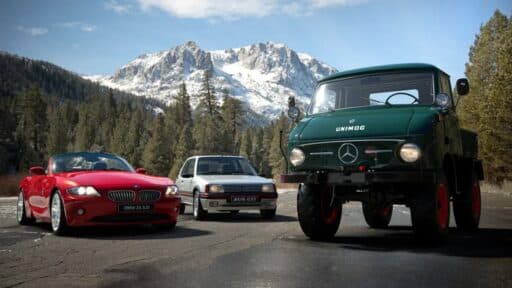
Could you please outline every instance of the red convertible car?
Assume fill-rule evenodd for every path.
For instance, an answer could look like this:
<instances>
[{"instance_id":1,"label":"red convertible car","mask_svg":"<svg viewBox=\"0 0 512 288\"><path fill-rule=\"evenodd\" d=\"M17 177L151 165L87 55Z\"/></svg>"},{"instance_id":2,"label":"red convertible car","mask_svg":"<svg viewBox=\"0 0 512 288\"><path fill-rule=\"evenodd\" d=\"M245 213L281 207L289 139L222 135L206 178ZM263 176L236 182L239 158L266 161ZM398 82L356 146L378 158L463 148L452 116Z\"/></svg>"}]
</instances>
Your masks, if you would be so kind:
<instances>
[{"instance_id":1,"label":"red convertible car","mask_svg":"<svg viewBox=\"0 0 512 288\"><path fill-rule=\"evenodd\" d=\"M104 153L77 152L55 155L49 159L47 172L41 167L34 167L30 169L31 176L25 177L21 182L17 205L17 219L20 225L30 224L37 219L50 223L54 234L62 234L70 227L104 225L133 224L151 224L171 229L175 227L180 206L180 199L177 186L168 178L145 175L145 170L141 168L134 170L130 164L122 158L115 155Z\"/></svg>"}]
</instances>

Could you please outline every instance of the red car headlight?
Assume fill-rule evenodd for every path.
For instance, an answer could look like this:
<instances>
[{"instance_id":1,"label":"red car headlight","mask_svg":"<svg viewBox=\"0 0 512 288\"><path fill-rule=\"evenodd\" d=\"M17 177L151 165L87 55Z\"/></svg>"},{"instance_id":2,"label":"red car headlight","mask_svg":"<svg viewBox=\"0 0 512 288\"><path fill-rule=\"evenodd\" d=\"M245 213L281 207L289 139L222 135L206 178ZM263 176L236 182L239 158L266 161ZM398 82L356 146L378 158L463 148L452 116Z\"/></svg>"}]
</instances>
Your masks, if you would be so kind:
<instances>
[{"instance_id":1,"label":"red car headlight","mask_svg":"<svg viewBox=\"0 0 512 288\"><path fill-rule=\"evenodd\" d=\"M73 195L80 196L101 196L99 192L93 187L91 186L79 186L75 187L67 189L67 192Z\"/></svg>"},{"instance_id":2,"label":"red car headlight","mask_svg":"<svg viewBox=\"0 0 512 288\"><path fill-rule=\"evenodd\" d=\"M166 197L170 198L178 195L179 191L178 187L175 185L169 185L165 193L165 197Z\"/></svg>"}]
</instances>

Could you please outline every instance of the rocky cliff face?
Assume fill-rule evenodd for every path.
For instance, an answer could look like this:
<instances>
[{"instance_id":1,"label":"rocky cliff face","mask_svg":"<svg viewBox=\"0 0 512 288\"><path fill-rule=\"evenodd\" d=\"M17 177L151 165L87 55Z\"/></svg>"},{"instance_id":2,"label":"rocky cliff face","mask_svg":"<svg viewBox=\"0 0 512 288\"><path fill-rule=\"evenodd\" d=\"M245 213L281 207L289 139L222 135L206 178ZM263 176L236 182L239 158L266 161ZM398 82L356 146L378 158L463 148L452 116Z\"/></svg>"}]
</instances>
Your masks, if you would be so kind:
<instances>
[{"instance_id":1,"label":"rocky cliff face","mask_svg":"<svg viewBox=\"0 0 512 288\"><path fill-rule=\"evenodd\" d=\"M200 89L204 71L209 69L212 73L212 81L217 92L227 89L231 95L241 100L253 111L270 119L277 117L286 108L288 96L295 96L299 102L308 103L318 80L338 70L317 60L308 54L296 52L283 44L275 44L270 42L254 44L246 47L214 51L204 51L193 42L187 42L181 45L166 51L141 55L118 70L111 76L86 76L86 78L97 81L102 84L138 95L156 98L168 103L172 101L173 97L178 91L178 85L184 81L187 85L193 108L198 102L197 95ZM220 100L223 93L216 93Z\"/></svg>"}]
</instances>

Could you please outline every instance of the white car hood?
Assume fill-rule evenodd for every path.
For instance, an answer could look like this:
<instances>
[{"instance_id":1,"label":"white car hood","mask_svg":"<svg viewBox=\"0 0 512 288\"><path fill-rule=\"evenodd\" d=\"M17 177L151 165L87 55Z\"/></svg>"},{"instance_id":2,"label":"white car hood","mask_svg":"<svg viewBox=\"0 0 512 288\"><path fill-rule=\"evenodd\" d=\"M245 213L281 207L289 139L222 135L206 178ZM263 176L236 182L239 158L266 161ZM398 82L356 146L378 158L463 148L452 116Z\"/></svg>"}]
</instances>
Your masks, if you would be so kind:
<instances>
[{"instance_id":1,"label":"white car hood","mask_svg":"<svg viewBox=\"0 0 512 288\"><path fill-rule=\"evenodd\" d=\"M272 179L269 179L258 176L244 175L196 175L197 180L198 180L208 184L271 184L273 183Z\"/></svg>"}]
</instances>

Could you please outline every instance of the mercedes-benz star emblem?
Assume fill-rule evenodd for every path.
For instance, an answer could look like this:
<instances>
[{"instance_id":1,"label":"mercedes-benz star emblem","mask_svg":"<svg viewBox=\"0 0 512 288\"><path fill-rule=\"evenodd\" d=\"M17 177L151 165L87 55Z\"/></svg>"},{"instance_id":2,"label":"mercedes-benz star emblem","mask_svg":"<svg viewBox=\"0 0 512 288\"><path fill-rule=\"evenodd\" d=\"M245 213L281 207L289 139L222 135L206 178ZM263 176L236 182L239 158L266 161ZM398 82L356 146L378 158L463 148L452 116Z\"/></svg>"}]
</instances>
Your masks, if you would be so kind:
<instances>
[{"instance_id":1,"label":"mercedes-benz star emblem","mask_svg":"<svg viewBox=\"0 0 512 288\"><path fill-rule=\"evenodd\" d=\"M342 145L341 145L338 151L338 156L341 162L345 164L350 164L354 163L357 159L359 153L357 148L354 144L350 143L346 143Z\"/></svg>"}]
</instances>

